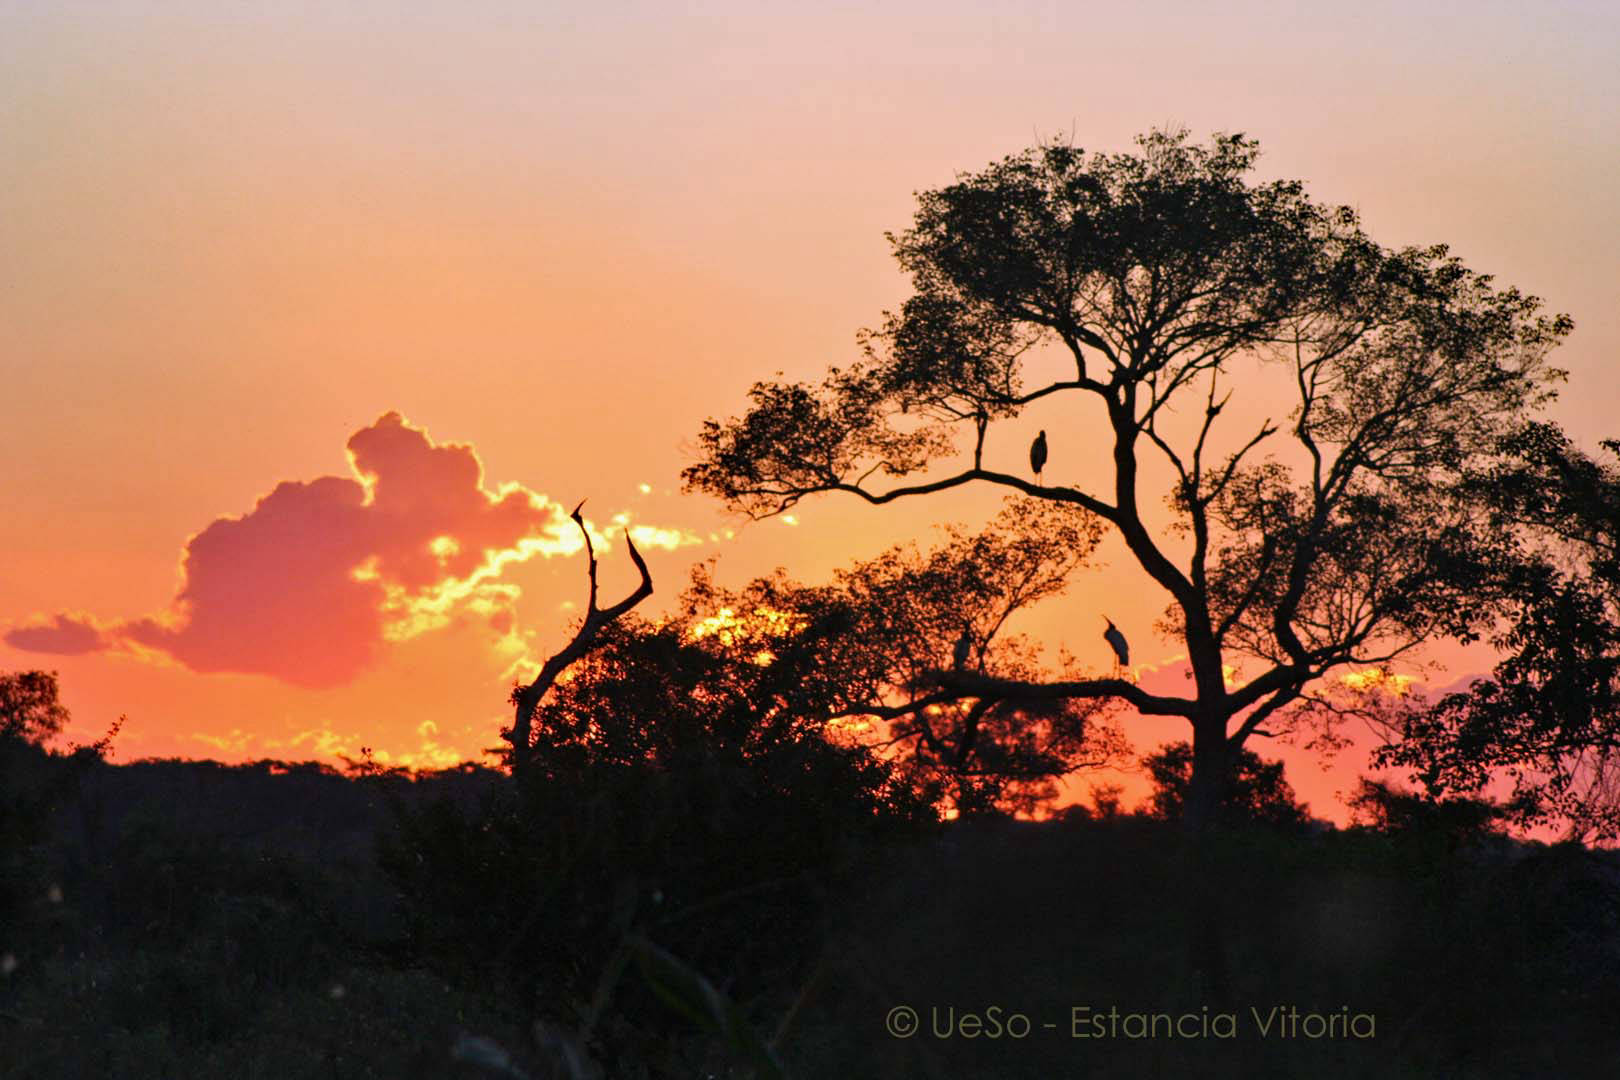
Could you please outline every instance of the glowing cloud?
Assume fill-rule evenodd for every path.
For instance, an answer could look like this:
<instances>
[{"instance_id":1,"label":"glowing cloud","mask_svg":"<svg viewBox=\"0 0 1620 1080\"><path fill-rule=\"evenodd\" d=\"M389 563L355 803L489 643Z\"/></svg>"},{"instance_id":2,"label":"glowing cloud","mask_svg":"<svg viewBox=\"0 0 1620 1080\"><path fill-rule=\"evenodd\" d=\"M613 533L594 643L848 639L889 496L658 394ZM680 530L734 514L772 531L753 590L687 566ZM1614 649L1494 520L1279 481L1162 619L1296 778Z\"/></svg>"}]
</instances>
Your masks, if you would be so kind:
<instances>
[{"instance_id":1,"label":"glowing cloud","mask_svg":"<svg viewBox=\"0 0 1620 1080\"><path fill-rule=\"evenodd\" d=\"M394 411L351 436L347 445L353 476L282 482L242 517L218 519L189 540L182 562L182 585L169 612L117 624L99 624L87 615L61 615L12 628L4 640L19 650L81 654L120 646L138 655L156 652L196 671L264 674L301 687L327 687L345 684L372 664L381 648L441 627L464 613L483 619L500 635L513 636L518 585L497 581L508 566L537 556L572 555L584 546L563 506L514 483L487 490L481 462L469 444L437 444ZM636 525L631 533L642 547L672 549L698 541L679 530ZM593 542L606 551L609 540L593 531Z\"/></svg>"},{"instance_id":2,"label":"glowing cloud","mask_svg":"<svg viewBox=\"0 0 1620 1080\"><path fill-rule=\"evenodd\" d=\"M4 634L5 643L22 650L67 655L76 655L99 651L108 647L109 643L99 624L93 617L81 613L59 614L47 619L35 619Z\"/></svg>"}]
</instances>

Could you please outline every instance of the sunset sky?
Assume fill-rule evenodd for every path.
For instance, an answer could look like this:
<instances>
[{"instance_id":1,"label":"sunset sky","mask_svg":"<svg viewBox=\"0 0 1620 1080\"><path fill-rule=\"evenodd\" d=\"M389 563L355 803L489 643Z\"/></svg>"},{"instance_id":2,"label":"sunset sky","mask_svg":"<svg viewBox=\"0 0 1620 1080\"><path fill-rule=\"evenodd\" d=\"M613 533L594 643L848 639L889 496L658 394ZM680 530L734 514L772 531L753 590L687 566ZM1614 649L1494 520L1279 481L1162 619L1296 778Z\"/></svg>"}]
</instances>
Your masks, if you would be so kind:
<instances>
[{"instance_id":1,"label":"sunset sky","mask_svg":"<svg viewBox=\"0 0 1620 1080\"><path fill-rule=\"evenodd\" d=\"M1470 265L1572 314L1577 331L1553 359L1572 374L1553 413L1587 446L1620 434L1620 7L1609 3L849 4L57 4L0 0L0 670L57 669L81 739L127 713L115 756L318 757L374 746L390 761L444 765L496 744L512 679L563 643L585 589L579 541L565 514L580 498L604 548L604 593L614 599L634 583L619 528L636 527L657 584L650 614L678 595L694 562L715 557L724 584L781 566L807 581L952 519L977 525L1000 499L973 493L870 510L834 497L804 503L789 520L745 524L678 483L703 419L736 413L755 378L811 378L856 356L855 334L907 294L882 234L909 224L915 193L1055 135L1110 152L1152 127L1246 132L1262 143L1261 176L1301 178L1320 200L1353 204L1385 245L1445 242ZM1177 650L1152 631L1164 600L1111 542L1102 567L1018 627L1106 667L1099 612L1120 624L1147 678L1172 678ZM1050 411L1001 436L991 451L1015 469L1037 425L1049 429L1054 474L1092 468L1079 417ZM1325 772L1283 747L1297 788L1326 817L1362 766L1355 750ZM1184 732L1158 720L1137 725L1144 749ZM1466 677L1474 656L1432 676L1437 685Z\"/></svg>"}]
</instances>

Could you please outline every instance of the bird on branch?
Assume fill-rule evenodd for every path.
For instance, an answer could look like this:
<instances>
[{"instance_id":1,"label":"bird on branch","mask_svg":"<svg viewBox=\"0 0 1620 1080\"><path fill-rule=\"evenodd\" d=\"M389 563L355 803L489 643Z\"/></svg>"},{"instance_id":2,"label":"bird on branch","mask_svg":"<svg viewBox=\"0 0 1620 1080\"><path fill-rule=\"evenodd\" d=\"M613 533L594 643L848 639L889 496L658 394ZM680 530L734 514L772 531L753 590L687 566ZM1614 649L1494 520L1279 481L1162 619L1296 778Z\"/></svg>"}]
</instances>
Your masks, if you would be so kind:
<instances>
[{"instance_id":1,"label":"bird on branch","mask_svg":"<svg viewBox=\"0 0 1620 1080\"><path fill-rule=\"evenodd\" d=\"M953 651L953 664L954 670L962 671L968 660L973 640L971 626L965 626L955 644Z\"/></svg>"},{"instance_id":2,"label":"bird on branch","mask_svg":"<svg viewBox=\"0 0 1620 1080\"><path fill-rule=\"evenodd\" d=\"M1118 665L1123 668L1129 665L1129 648L1127 640L1122 633L1108 618L1104 616L1107 627L1104 634L1106 640L1116 655Z\"/></svg>"},{"instance_id":3,"label":"bird on branch","mask_svg":"<svg viewBox=\"0 0 1620 1080\"><path fill-rule=\"evenodd\" d=\"M1040 432L1032 444L1030 451L1030 462L1032 470L1035 475L1037 483L1041 483L1041 476L1048 457L1048 452L1045 429Z\"/></svg>"}]
</instances>

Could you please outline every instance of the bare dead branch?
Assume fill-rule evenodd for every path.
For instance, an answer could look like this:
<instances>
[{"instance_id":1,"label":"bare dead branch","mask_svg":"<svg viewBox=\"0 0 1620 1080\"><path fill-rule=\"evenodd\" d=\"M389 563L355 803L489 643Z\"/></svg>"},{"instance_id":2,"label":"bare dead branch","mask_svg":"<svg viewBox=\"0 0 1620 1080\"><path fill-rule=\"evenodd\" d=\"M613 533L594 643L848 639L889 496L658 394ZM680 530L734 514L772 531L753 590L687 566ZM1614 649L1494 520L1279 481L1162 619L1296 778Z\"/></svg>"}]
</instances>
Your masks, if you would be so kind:
<instances>
[{"instance_id":1,"label":"bare dead branch","mask_svg":"<svg viewBox=\"0 0 1620 1080\"><path fill-rule=\"evenodd\" d=\"M516 694L514 724L505 737L512 747L511 762L514 776L529 763L532 722L539 703L560 675L593 649L602 630L652 594L653 585L649 569L634 543L629 528L625 526L625 539L630 557L640 576L638 586L622 600L604 609L598 606L598 566L590 533L582 518L583 499L570 514L583 535L588 561L589 594L586 614L573 639L561 650L546 660L536 678Z\"/></svg>"}]
</instances>

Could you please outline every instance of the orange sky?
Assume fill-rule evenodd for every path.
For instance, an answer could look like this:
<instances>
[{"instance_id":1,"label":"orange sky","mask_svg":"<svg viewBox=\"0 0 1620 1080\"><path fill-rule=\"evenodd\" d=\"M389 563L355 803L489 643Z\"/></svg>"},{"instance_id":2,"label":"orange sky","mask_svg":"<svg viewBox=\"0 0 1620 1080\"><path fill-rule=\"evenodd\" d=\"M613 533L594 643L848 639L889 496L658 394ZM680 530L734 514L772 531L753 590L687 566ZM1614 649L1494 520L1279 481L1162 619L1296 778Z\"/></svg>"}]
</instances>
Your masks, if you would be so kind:
<instances>
[{"instance_id":1,"label":"orange sky","mask_svg":"<svg viewBox=\"0 0 1620 1080\"><path fill-rule=\"evenodd\" d=\"M646 528L660 604L677 594L692 561L717 555L727 583L781 564L808 580L949 518L982 519L998 500L973 494L875 510L832 499L804 504L797 520L743 526L677 485L701 419L738 409L749 382L777 371L806 378L854 356L854 334L905 295L881 234L909 223L912 193L1060 132L1088 148L1116 150L1153 125L1245 131L1261 139L1263 175L1301 177L1321 199L1353 203L1385 244L1447 242L1466 261L1573 314L1578 330L1555 359L1573 375L1556 414L1587 444L1617 432L1620 256L1620 13L1609 3L1276 5L860 4L765 10L763 5L414 5L210 4L0 5L0 544L0 625L81 613L60 632L115 648L57 656L0 645L0 669L58 668L82 738L127 712L118 755L308 756L372 745L403 761L442 762L493 744L514 666L558 646L583 585L577 549L556 515L582 497L604 533L620 513ZM1115 618L1145 664L1167 663L1174 651L1151 632L1162 602L1111 545L1105 566L1023 627L1102 665L1098 610ZM1349 760L1326 773L1295 764L1295 782L1323 814L1357 771ZM1086 448L1061 410L1028 418L1052 431L1054 469L1079 467ZM468 536L505 544L529 535L531 558L478 572ZM398 599L443 571L464 582L424 615ZM633 580L617 544L604 556L609 594ZM192 546L189 609L176 608L180 556ZM441 566L423 547L441 534L465 541ZM1180 733L1158 721L1141 727L1147 745ZM1029 440L1020 429L1002 443L1014 464ZM357 553L374 577L344 577Z\"/></svg>"}]
</instances>

